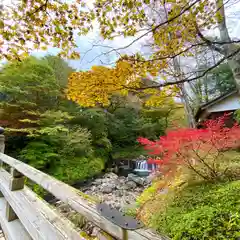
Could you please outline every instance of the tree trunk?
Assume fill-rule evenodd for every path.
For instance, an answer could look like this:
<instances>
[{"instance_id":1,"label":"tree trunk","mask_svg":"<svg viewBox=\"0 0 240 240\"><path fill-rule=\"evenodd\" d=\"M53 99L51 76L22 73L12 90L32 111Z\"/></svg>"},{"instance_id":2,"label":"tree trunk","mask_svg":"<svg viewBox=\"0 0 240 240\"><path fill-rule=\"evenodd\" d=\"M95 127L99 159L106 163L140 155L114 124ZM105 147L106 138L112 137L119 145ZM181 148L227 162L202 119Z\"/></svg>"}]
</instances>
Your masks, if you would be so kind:
<instances>
[{"instance_id":1,"label":"tree trunk","mask_svg":"<svg viewBox=\"0 0 240 240\"><path fill-rule=\"evenodd\" d=\"M185 114L187 117L188 122L188 126L194 128L196 127L196 124L192 109L189 102L188 97L187 91L186 90L183 82L183 84L179 84L178 87L179 87L181 92L180 91L180 96L182 101L184 105ZM179 79L180 81L183 78L182 75L179 63L177 59L175 57L173 60L174 71L178 74L176 75L180 76Z\"/></svg>"},{"instance_id":2,"label":"tree trunk","mask_svg":"<svg viewBox=\"0 0 240 240\"><path fill-rule=\"evenodd\" d=\"M230 38L228 30L226 24L225 9L223 0L216 0L216 4L218 9L221 16L221 18L218 22L218 26L220 34L220 37L221 41L226 42L231 42L231 38ZM229 65L233 73L233 74L236 84L238 90L240 93L240 55L238 52L236 55L228 60ZM234 44L225 44L223 50L223 54L226 56L228 56L238 49L239 47Z\"/></svg>"}]
</instances>

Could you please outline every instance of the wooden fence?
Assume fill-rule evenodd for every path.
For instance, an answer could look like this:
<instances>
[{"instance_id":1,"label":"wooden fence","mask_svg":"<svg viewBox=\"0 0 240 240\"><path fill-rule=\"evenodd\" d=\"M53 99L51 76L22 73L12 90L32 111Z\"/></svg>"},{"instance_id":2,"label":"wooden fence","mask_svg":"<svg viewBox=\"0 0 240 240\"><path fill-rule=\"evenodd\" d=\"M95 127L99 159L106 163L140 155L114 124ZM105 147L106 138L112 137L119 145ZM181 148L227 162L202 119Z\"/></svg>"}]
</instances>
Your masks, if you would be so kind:
<instances>
[{"instance_id":1,"label":"wooden fence","mask_svg":"<svg viewBox=\"0 0 240 240\"><path fill-rule=\"evenodd\" d=\"M0 224L7 239L16 240L26 240L30 239L37 240L64 240L68 239L79 240L85 239L73 226L67 219L63 219L48 203L41 199L32 191L28 187L24 185L24 179L27 178L33 181L42 187L58 199L67 204L95 225L116 239L129 240L163 240L167 239L158 235L147 229L143 228L136 230L127 230L115 224L103 216L98 210L96 204L89 201L79 194L79 191L64 183L22 162L4 154L4 139L3 130L0 129L0 161L1 165L0 170ZM9 172L2 167L3 162L11 168Z\"/></svg>"}]
</instances>

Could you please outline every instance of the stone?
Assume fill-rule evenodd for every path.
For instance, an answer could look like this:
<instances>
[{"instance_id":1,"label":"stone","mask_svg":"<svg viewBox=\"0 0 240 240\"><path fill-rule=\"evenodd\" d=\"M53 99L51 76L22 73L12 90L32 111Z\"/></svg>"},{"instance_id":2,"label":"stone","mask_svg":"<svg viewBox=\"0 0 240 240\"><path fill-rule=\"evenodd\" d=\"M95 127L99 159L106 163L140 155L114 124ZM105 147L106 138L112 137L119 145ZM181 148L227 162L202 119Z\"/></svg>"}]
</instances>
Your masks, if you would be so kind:
<instances>
[{"instance_id":1,"label":"stone","mask_svg":"<svg viewBox=\"0 0 240 240\"><path fill-rule=\"evenodd\" d=\"M91 189L92 192L94 192L99 188L96 186L92 186Z\"/></svg>"},{"instance_id":2,"label":"stone","mask_svg":"<svg viewBox=\"0 0 240 240\"><path fill-rule=\"evenodd\" d=\"M117 191L115 193L116 197L122 197L123 195L123 191L119 190L115 190Z\"/></svg>"},{"instance_id":3,"label":"stone","mask_svg":"<svg viewBox=\"0 0 240 240\"><path fill-rule=\"evenodd\" d=\"M102 179L97 179L92 183L95 185L101 185L102 183Z\"/></svg>"},{"instance_id":4,"label":"stone","mask_svg":"<svg viewBox=\"0 0 240 240\"><path fill-rule=\"evenodd\" d=\"M134 174L130 173L129 175L128 173L128 181L132 181L141 186L144 186L145 184L145 179L138 176Z\"/></svg>"},{"instance_id":5,"label":"stone","mask_svg":"<svg viewBox=\"0 0 240 240\"><path fill-rule=\"evenodd\" d=\"M116 179L114 180L118 179L118 175L114 173L108 173L104 175L104 178Z\"/></svg>"},{"instance_id":6,"label":"stone","mask_svg":"<svg viewBox=\"0 0 240 240\"><path fill-rule=\"evenodd\" d=\"M127 186L127 189L134 189L138 186L137 185L134 181L128 181L124 184Z\"/></svg>"},{"instance_id":7,"label":"stone","mask_svg":"<svg viewBox=\"0 0 240 240\"><path fill-rule=\"evenodd\" d=\"M113 184L109 184L111 183L103 185L102 186L101 192L107 194L112 193L112 191L117 187Z\"/></svg>"}]
</instances>

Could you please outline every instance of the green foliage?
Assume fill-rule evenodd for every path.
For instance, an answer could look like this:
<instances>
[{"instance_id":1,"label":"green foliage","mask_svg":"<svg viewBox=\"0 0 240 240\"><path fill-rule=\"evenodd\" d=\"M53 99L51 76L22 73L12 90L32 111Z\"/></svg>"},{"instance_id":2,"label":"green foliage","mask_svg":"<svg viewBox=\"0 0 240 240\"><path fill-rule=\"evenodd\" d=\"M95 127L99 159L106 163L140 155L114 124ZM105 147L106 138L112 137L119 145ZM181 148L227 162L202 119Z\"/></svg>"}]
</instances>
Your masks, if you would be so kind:
<instances>
[{"instance_id":1,"label":"green foliage","mask_svg":"<svg viewBox=\"0 0 240 240\"><path fill-rule=\"evenodd\" d=\"M89 157L79 157L71 158L71 159L66 157L65 161L54 169L51 173L52 175L61 180L70 184L72 184L78 181L86 179L86 178L94 176L100 172L104 169L104 163L103 159L99 158Z\"/></svg>"},{"instance_id":2,"label":"green foliage","mask_svg":"<svg viewBox=\"0 0 240 240\"><path fill-rule=\"evenodd\" d=\"M68 63L61 58L57 56L49 55L43 58L47 60L49 66L53 69L55 77L55 78L57 82L63 89L67 86L68 78L69 74L75 71L74 70L74 69L69 66Z\"/></svg>"},{"instance_id":3,"label":"green foliage","mask_svg":"<svg viewBox=\"0 0 240 240\"><path fill-rule=\"evenodd\" d=\"M98 108L91 108L93 109L89 109L83 110L72 120L70 124L73 124L80 125L90 130L92 134L93 138L93 142L95 142L102 138L106 137L107 135L107 121L106 114L102 109Z\"/></svg>"},{"instance_id":4,"label":"green foliage","mask_svg":"<svg viewBox=\"0 0 240 240\"><path fill-rule=\"evenodd\" d=\"M138 137L138 133L137 128L139 127L138 114L136 110L132 108L119 108L115 110L113 114L109 114L109 127L108 132L110 140L120 147L122 147L128 145L135 145L136 143L136 138Z\"/></svg>"},{"instance_id":5,"label":"green foliage","mask_svg":"<svg viewBox=\"0 0 240 240\"><path fill-rule=\"evenodd\" d=\"M234 116L235 120L239 123L240 123L240 110L239 109L235 111Z\"/></svg>"},{"instance_id":6,"label":"green foliage","mask_svg":"<svg viewBox=\"0 0 240 240\"><path fill-rule=\"evenodd\" d=\"M223 94L230 91L235 89L236 88L236 84L235 83L233 74L231 68L230 68L228 63L225 63L218 66L218 67L213 70L212 71L213 75L215 75L216 79L216 87L218 91L222 94Z\"/></svg>"},{"instance_id":7,"label":"green foliage","mask_svg":"<svg viewBox=\"0 0 240 240\"><path fill-rule=\"evenodd\" d=\"M139 99L133 96L122 96L115 94L108 109L104 109L100 106L93 108L84 108L66 99L64 93L69 73L74 71L65 61L58 57L52 56L41 58L30 57L21 62L6 63L0 74L1 110L1 117L0 124L5 126L7 131L7 153L25 162L38 169L54 176L63 181L72 183L94 175L102 171L107 162L112 159L112 155L116 158L134 158L146 153L136 142L136 138L140 135L155 139L165 131L165 109L161 111L156 109L150 110L152 114L144 114ZM44 192L34 184L30 184L36 192Z\"/></svg>"},{"instance_id":8,"label":"green foliage","mask_svg":"<svg viewBox=\"0 0 240 240\"><path fill-rule=\"evenodd\" d=\"M228 63L224 63L219 65L219 66L215 68L203 77L198 79L191 84L192 89L195 95L195 99L193 99L193 105L197 105L197 106L205 103L219 96L235 89L236 89L236 86L231 68L230 68ZM199 66L199 71L202 71L209 68L209 66L207 65L203 65Z\"/></svg>"},{"instance_id":9,"label":"green foliage","mask_svg":"<svg viewBox=\"0 0 240 240\"><path fill-rule=\"evenodd\" d=\"M141 155L146 155L147 152L144 150L142 146L136 145L132 145L134 146L117 147L119 146L113 148L112 155L113 159L133 159L139 157Z\"/></svg>"},{"instance_id":10,"label":"green foliage","mask_svg":"<svg viewBox=\"0 0 240 240\"><path fill-rule=\"evenodd\" d=\"M94 108L90 109L87 109L83 110L83 109L78 113L76 115L69 123L73 126L81 126L87 129L91 132L92 138L92 144L94 148L95 152L95 155L105 159L106 161L109 157L109 155L112 149L112 144L109 138L108 137L108 121L106 113L101 109L99 108Z\"/></svg>"},{"instance_id":11,"label":"green foliage","mask_svg":"<svg viewBox=\"0 0 240 240\"><path fill-rule=\"evenodd\" d=\"M58 94L59 87L54 77L54 73L51 67L48 66L47 61L31 57L21 62L22 63L16 62L5 65L0 75L1 82L0 89L1 93L7 95L7 102L10 104L20 106L29 106L30 108L37 107L45 110L52 105L56 103L56 98Z\"/></svg>"},{"instance_id":12,"label":"green foliage","mask_svg":"<svg viewBox=\"0 0 240 240\"><path fill-rule=\"evenodd\" d=\"M232 182L227 182L215 184L204 183L197 185L190 185L176 192L172 201L168 203L168 207L163 211L161 211L154 215L151 223L158 231L169 235L173 239L189 240L198 239L238 239L240 236L240 203L239 199L240 181L236 181Z\"/></svg>"},{"instance_id":13,"label":"green foliage","mask_svg":"<svg viewBox=\"0 0 240 240\"><path fill-rule=\"evenodd\" d=\"M69 127L66 123L73 118L67 113L59 111L47 111L43 114L41 114L38 122L38 126L34 132L30 136L34 137L34 140L30 141L28 145L20 152L20 158L24 161L36 168L51 174L64 181L72 183L85 177L93 175L102 170L102 160L97 158L93 158L93 152L91 134L87 129L79 127ZM95 164L96 168L93 165Z\"/></svg>"},{"instance_id":14,"label":"green foliage","mask_svg":"<svg viewBox=\"0 0 240 240\"><path fill-rule=\"evenodd\" d=\"M38 141L32 141L22 150L19 157L24 161L34 167L40 170L45 170L49 168L51 166L56 165L59 160L60 162L61 156L56 152L56 148L44 142Z\"/></svg>"},{"instance_id":15,"label":"green foliage","mask_svg":"<svg viewBox=\"0 0 240 240\"><path fill-rule=\"evenodd\" d=\"M3 68L0 74L0 91L5 97L0 103L0 108L2 108L1 115L1 121L5 124L4 125L14 129L23 129L30 127L34 127L39 114L50 108L54 108L57 106L60 95L60 89L55 79L53 70L48 65L46 60L31 57L21 62L15 62L6 64Z\"/></svg>"}]
</instances>

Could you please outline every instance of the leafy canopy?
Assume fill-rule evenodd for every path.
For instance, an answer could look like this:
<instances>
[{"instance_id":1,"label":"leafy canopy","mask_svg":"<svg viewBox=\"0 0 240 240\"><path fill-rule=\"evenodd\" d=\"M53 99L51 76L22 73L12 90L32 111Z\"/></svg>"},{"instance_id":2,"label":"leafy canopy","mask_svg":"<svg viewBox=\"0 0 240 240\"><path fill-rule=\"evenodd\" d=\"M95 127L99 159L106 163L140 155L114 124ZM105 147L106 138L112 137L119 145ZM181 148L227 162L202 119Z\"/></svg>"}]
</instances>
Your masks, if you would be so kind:
<instances>
[{"instance_id":1,"label":"leafy canopy","mask_svg":"<svg viewBox=\"0 0 240 240\"><path fill-rule=\"evenodd\" d=\"M198 28L204 29L212 27L219 21L221 17L215 6L214 2L203 0L190 1L186 0L176 1L153 1L149 0L125 1L95 0L93 12L100 25L101 36L105 39L113 39L117 36L136 36L135 40L128 45L119 49L127 48L143 37L150 37L149 48L152 48L152 54L147 57L138 53L132 56L121 56L114 68L109 68L98 66L94 66L91 70L86 72L74 73L70 78L68 93L68 97L82 105L87 106L91 106L97 103L108 105L112 93L119 91L126 94L130 91L137 91L141 90L140 94L151 95L151 99L148 102L149 105L162 105L162 99L171 94L174 96L180 91L177 87L167 87L168 83L162 83L165 87L159 91L159 77L163 80L181 77L172 74L171 65L171 61L174 56L193 56L191 49L198 44L197 35ZM155 82L152 87L146 86L142 87L141 80L147 76Z\"/></svg>"},{"instance_id":2,"label":"leafy canopy","mask_svg":"<svg viewBox=\"0 0 240 240\"><path fill-rule=\"evenodd\" d=\"M1 5L0 26L0 46L1 50L0 55L0 59L5 58L9 60L16 59L20 59L28 55L28 53L35 49L40 49L45 50L50 46L61 49L60 55L65 57L67 56L74 59L79 57L79 53L74 49L77 47L74 36L76 29L79 35L87 33L91 27L90 20L94 20L94 15L88 12L86 16L85 2L79 0L69 3L55 0L51 1L45 0L36 0L34 1L14 1L14 5L10 3L5 3Z\"/></svg>"},{"instance_id":3,"label":"leafy canopy","mask_svg":"<svg viewBox=\"0 0 240 240\"><path fill-rule=\"evenodd\" d=\"M213 27L221 20L221 16L214 1L200 0L191 1L185 0L172 0L167 2L162 0L139 0L133 1L123 0L119 1L113 0L95 0L91 8L88 1L80 0L67 2L54 0L37 0L35 1L17 1L15 5L1 5L0 34L1 38L0 43L1 49L0 58L15 59L20 59L34 49L41 49L45 50L48 45L60 49L60 56L74 58L78 58L79 54L76 50L76 35L83 35L89 32L95 22L99 24L101 36L105 39L113 39L117 36L137 36L131 44L146 36L151 38L150 45L153 53L147 57L137 54L133 56L122 56L114 68L96 66L90 71L71 74L69 86L68 97L84 106L92 106L97 104L108 105L110 96L117 91L125 94L132 90L141 88L140 80L148 74L154 78L158 75L164 79L173 77L169 64L175 55L192 56L191 48L198 43L197 36L197 29L204 29ZM153 95L154 99L149 104L161 103L161 99L170 93L167 87L160 92L150 88L150 93L143 89L143 93ZM178 88L173 88L170 92L178 92Z\"/></svg>"}]
</instances>

